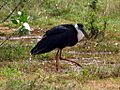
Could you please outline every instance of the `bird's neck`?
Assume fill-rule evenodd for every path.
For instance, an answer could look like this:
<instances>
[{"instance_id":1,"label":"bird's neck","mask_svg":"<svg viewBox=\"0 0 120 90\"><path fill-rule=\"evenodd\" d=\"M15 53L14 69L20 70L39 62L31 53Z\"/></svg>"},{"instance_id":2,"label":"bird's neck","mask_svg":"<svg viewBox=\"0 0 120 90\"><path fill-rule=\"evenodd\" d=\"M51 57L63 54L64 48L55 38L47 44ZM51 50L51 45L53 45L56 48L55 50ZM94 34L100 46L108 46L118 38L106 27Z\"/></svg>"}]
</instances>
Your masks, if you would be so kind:
<instances>
[{"instance_id":1,"label":"bird's neck","mask_svg":"<svg viewBox=\"0 0 120 90\"><path fill-rule=\"evenodd\" d=\"M81 30L79 29L77 24L75 24L74 27L75 27L77 31L77 36L79 42L84 36L85 36Z\"/></svg>"}]
</instances>

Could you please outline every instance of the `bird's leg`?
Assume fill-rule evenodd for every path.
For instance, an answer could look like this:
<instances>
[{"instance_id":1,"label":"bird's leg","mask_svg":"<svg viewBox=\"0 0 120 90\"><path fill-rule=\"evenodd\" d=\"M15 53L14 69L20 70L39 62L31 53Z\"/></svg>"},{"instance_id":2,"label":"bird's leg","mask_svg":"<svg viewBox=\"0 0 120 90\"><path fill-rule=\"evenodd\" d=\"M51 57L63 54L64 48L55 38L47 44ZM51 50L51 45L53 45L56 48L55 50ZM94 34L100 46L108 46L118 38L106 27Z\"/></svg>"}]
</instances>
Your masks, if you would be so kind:
<instances>
[{"instance_id":1,"label":"bird's leg","mask_svg":"<svg viewBox=\"0 0 120 90\"><path fill-rule=\"evenodd\" d=\"M74 61L64 58L61 57L62 51L60 48L60 57L59 55L60 60L63 60L71 62L81 67L82 67L80 64Z\"/></svg>"},{"instance_id":2,"label":"bird's leg","mask_svg":"<svg viewBox=\"0 0 120 90\"><path fill-rule=\"evenodd\" d=\"M56 60L56 69L58 72L58 67L59 61L58 63L59 57L58 58L59 50L58 48L55 58Z\"/></svg>"}]
</instances>

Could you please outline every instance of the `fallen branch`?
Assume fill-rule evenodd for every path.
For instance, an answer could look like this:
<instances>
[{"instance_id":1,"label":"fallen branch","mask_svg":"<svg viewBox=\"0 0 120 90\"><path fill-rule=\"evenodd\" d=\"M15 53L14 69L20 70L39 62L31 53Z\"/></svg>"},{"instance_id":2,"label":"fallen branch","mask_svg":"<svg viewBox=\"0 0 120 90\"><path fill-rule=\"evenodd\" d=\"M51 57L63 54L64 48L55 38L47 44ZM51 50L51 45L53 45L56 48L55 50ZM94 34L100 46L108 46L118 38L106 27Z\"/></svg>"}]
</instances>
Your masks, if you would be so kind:
<instances>
[{"instance_id":1,"label":"fallen branch","mask_svg":"<svg viewBox=\"0 0 120 90\"><path fill-rule=\"evenodd\" d=\"M15 40L28 39L37 39L38 42L42 37L40 36L27 36L15 37L11 36L14 34L10 35L9 37L4 37L0 36L0 40L4 40L1 44L0 42L0 46L1 48L3 44L4 46L4 43L8 40Z\"/></svg>"},{"instance_id":2,"label":"fallen branch","mask_svg":"<svg viewBox=\"0 0 120 90\"><path fill-rule=\"evenodd\" d=\"M10 40L15 40L28 39L41 39L43 37L41 36L25 36L17 37L13 37L11 36L10 38L9 36L9 41ZM0 40L8 40L7 38L8 38L8 37L5 37L0 36Z\"/></svg>"}]
</instances>

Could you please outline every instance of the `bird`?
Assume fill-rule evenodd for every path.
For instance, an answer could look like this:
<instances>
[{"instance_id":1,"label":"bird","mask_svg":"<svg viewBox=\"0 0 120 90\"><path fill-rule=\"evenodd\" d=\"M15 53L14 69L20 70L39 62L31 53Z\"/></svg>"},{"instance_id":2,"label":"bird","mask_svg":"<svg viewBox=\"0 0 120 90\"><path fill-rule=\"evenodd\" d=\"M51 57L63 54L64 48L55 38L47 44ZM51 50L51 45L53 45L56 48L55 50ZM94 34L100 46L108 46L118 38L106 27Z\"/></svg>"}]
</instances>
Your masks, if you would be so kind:
<instances>
[{"instance_id":1,"label":"bird","mask_svg":"<svg viewBox=\"0 0 120 90\"><path fill-rule=\"evenodd\" d=\"M86 37L88 40L89 36L84 29L84 27L82 23L78 23L76 24L63 24L55 26L47 31L45 33L42 38L33 48L30 52L32 56L33 55L42 54L47 53L55 49L57 49L56 56L55 54L56 65L55 63L57 72L58 70L59 65L59 60L63 60L66 61L71 62L81 67L82 67L79 63L75 62L75 61L64 58L61 57L63 48L67 47L71 47L75 45L81 40L84 38L82 37Z\"/></svg>"}]
</instances>

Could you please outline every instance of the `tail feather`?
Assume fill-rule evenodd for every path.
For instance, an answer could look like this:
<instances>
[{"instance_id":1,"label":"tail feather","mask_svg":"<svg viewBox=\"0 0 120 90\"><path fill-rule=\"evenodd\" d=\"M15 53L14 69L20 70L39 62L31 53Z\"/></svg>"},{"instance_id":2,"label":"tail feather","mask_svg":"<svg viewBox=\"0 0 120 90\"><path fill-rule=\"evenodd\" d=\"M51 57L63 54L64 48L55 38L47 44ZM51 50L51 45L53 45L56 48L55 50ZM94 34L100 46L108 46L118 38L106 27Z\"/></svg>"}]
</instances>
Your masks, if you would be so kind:
<instances>
[{"instance_id":1,"label":"tail feather","mask_svg":"<svg viewBox=\"0 0 120 90\"><path fill-rule=\"evenodd\" d=\"M32 56L33 55L45 53L49 52L56 48L54 44L53 45L53 41L52 41L48 38L44 38L46 39L43 39L37 43L37 44L31 51Z\"/></svg>"}]
</instances>

